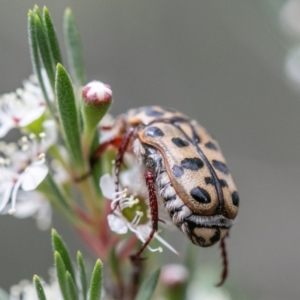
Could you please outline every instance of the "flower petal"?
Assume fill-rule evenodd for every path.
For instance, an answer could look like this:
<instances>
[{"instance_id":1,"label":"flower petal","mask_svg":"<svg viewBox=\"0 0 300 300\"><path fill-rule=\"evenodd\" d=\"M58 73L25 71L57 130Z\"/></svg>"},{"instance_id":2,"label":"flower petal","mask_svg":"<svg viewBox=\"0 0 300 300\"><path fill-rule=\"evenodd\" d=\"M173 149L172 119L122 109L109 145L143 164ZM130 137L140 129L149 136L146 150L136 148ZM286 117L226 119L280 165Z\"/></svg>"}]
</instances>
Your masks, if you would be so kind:
<instances>
[{"instance_id":1,"label":"flower petal","mask_svg":"<svg viewBox=\"0 0 300 300\"><path fill-rule=\"evenodd\" d=\"M29 167L26 170L23 174L22 184L21 186L23 190L27 191L34 190L44 179L47 176L48 172L48 167L45 165L41 165L37 164L37 165L34 164Z\"/></svg>"},{"instance_id":2,"label":"flower petal","mask_svg":"<svg viewBox=\"0 0 300 300\"><path fill-rule=\"evenodd\" d=\"M113 200L115 197L115 185L113 177L109 174L104 174L100 179L100 186L103 196L108 199Z\"/></svg>"},{"instance_id":3,"label":"flower petal","mask_svg":"<svg viewBox=\"0 0 300 300\"><path fill-rule=\"evenodd\" d=\"M107 216L107 218L110 229L118 234L126 234L128 230L126 222L120 218L112 214L111 214Z\"/></svg>"},{"instance_id":4,"label":"flower petal","mask_svg":"<svg viewBox=\"0 0 300 300\"><path fill-rule=\"evenodd\" d=\"M5 188L4 189L2 185L1 187L0 194L0 212L2 211L8 202L11 194L12 189L14 184L12 182L8 182L5 184Z\"/></svg>"}]
</instances>

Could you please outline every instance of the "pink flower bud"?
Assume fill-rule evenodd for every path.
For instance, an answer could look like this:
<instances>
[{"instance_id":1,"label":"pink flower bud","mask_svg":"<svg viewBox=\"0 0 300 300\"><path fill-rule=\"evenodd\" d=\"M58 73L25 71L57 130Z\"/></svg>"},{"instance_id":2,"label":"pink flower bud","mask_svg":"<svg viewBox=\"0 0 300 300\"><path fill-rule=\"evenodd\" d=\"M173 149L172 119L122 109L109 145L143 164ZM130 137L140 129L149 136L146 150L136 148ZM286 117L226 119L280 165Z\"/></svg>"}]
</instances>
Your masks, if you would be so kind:
<instances>
[{"instance_id":1,"label":"pink flower bud","mask_svg":"<svg viewBox=\"0 0 300 300\"><path fill-rule=\"evenodd\" d=\"M107 104L111 102L112 100L112 91L110 86L99 81L92 81L85 86L82 91L82 96L86 103L86 104L90 105Z\"/></svg>"}]
</instances>

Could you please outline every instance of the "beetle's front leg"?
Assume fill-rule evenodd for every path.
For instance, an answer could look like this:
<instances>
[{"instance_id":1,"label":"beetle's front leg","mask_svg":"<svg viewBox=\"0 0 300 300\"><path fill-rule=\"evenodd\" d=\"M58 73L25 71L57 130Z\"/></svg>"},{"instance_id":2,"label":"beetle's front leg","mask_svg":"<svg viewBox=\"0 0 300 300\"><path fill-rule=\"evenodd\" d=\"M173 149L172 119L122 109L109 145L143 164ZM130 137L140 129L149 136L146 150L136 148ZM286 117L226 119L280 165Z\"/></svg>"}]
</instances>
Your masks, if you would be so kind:
<instances>
[{"instance_id":1,"label":"beetle's front leg","mask_svg":"<svg viewBox=\"0 0 300 300\"><path fill-rule=\"evenodd\" d=\"M159 222L158 213L158 206L155 187L154 179L155 177L152 171L148 170L146 170L144 175L148 191L151 219L151 224L152 228L150 233L144 244L143 244L141 248L135 255L131 256L132 261L133 260L139 260L141 254L152 240L156 231L158 230L158 220Z\"/></svg>"}]
</instances>

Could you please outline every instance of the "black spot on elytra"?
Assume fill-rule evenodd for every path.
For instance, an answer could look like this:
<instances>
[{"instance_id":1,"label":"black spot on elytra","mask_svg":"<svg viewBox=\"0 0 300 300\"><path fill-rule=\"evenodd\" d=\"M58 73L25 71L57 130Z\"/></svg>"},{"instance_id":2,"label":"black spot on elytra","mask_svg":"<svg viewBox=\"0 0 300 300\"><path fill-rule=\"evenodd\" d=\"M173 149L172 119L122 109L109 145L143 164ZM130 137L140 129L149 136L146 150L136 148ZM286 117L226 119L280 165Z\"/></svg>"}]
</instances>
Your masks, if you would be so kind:
<instances>
[{"instance_id":1,"label":"black spot on elytra","mask_svg":"<svg viewBox=\"0 0 300 300\"><path fill-rule=\"evenodd\" d=\"M147 116L154 117L160 117L164 115L164 113L156 110L150 107L149 107L145 109L145 113Z\"/></svg>"},{"instance_id":2,"label":"black spot on elytra","mask_svg":"<svg viewBox=\"0 0 300 300\"><path fill-rule=\"evenodd\" d=\"M208 184L214 185L214 181L213 178L209 177L205 177L205 183Z\"/></svg>"},{"instance_id":3,"label":"black spot on elytra","mask_svg":"<svg viewBox=\"0 0 300 300\"><path fill-rule=\"evenodd\" d=\"M232 193L232 201L234 205L238 207L239 205L239 196L237 192L238 191L236 191Z\"/></svg>"},{"instance_id":4,"label":"black spot on elytra","mask_svg":"<svg viewBox=\"0 0 300 300\"><path fill-rule=\"evenodd\" d=\"M221 232L219 228L216 228L215 233L210 239L210 241L213 245L214 244L220 240L220 238Z\"/></svg>"},{"instance_id":5,"label":"black spot on elytra","mask_svg":"<svg viewBox=\"0 0 300 300\"><path fill-rule=\"evenodd\" d=\"M196 157L192 158L186 158L181 161L181 166L186 169L190 169L191 170L196 171L203 167L204 165L203 161L199 158Z\"/></svg>"},{"instance_id":6,"label":"black spot on elytra","mask_svg":"<svg viewBox=\"0 0 300 300\"><path fill-rule=\"evenodd\" d=\"M213 150L218 150L217 146L212 142L207 142L205 145L205 147L210 149Z\"/></svg>"},{"instance_id":7,"label":"black spot on elytra","mask_svg":"<svg viewBox=\"0 0 300 300\"><path fill-rule=\"evenodd\" d=\"M199 187L195 187L190 191L190 195L198 202L201 203L206 204L211 202L211 198L208 192L205 190Z\"/></svg>"},{"instance_id":8,"label":"black spot on elytra","mask_svg":"<svg viewBox=\"0 0 300 300\"><path fill-rule=\"evenodd\" d=\"M181 166L175 165L174 165L172 169L172 172L174 176L178 178L182 176L184 172L184 170Z\"/></svg>"},{"instance_id":9,"label":"black spot on elytra","mask_svg":"<svg viewBox=\"0 0 300 300\"><path fill-rule=\"evenodd\" d=\"M225 174L228 174L229 172L227 167L225 163L215 160L212 160L213 165L216 169Z\"/></svg>"},{"instance_id":10,"label":"black spot on elytra","mask_svg":"<svg viewBox=\"0 0 300 300\"><path fill-rule=\"evenodd\" d=\"M176 146L182 148L180 147L185 147L189 145L190 144L186 141L182 139L177 137L178 138L172 138L172 141Z\"/></svg>"},{"instance_id":11,"label":"black spot on elytra","mask_svg":"<svg viewBox=\"0 0 300 300\"><path fill-rule=\"evenodd\" d=\"M221 180L223 179L219 180L219 182L222 188L223 187L228 187L228 185L226 181L227 180Z\"/></svg>"},{"instance_id":12,"label":"black spot on elytra","mask_svg":"<svg viewBox=\"0 0 300 300\"><path fill-rule=\"evenodd\" d=\"M146 129L146 135L150 137L159 137L164 136L164 134L161 129L155 126L152 126Z\"/></svg>"}]
</instances>

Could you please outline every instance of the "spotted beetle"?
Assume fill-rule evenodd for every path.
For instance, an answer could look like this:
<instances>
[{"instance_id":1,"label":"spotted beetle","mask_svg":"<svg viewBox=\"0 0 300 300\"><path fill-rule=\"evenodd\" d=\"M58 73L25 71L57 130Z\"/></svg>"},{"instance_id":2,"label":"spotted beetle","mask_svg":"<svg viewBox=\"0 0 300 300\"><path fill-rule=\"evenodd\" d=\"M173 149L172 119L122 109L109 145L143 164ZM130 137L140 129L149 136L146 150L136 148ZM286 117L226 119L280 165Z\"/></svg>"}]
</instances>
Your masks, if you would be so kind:
<instances>
[{"instance_id":1,"label":"spotted beetle","mask_svg":"<svg viewBox=\"0 0 300 300\"><path fill-rule=\"evenodd\" d=\"M118 134L112 139L100 146L95 156L96 159L107 145L114 144L119 147L115 165L116 188L118 186L120 169L125 152L132 152L143 167L145 180L148 191L152 225L152 230L147 240L135 256L137 259L150 242L158 228L158 216L157 199L161 198L165 208L173 222L194 244L203 247L208 247L220 241L223 260L223 271L220 285L224 282L227 275L227 258L225 246L225 238L238 211L239 197L236 188L218 144L205 129L194 120L177 111L156 106L132 109L117 119Z\"/></svg>"}]
</instances>

